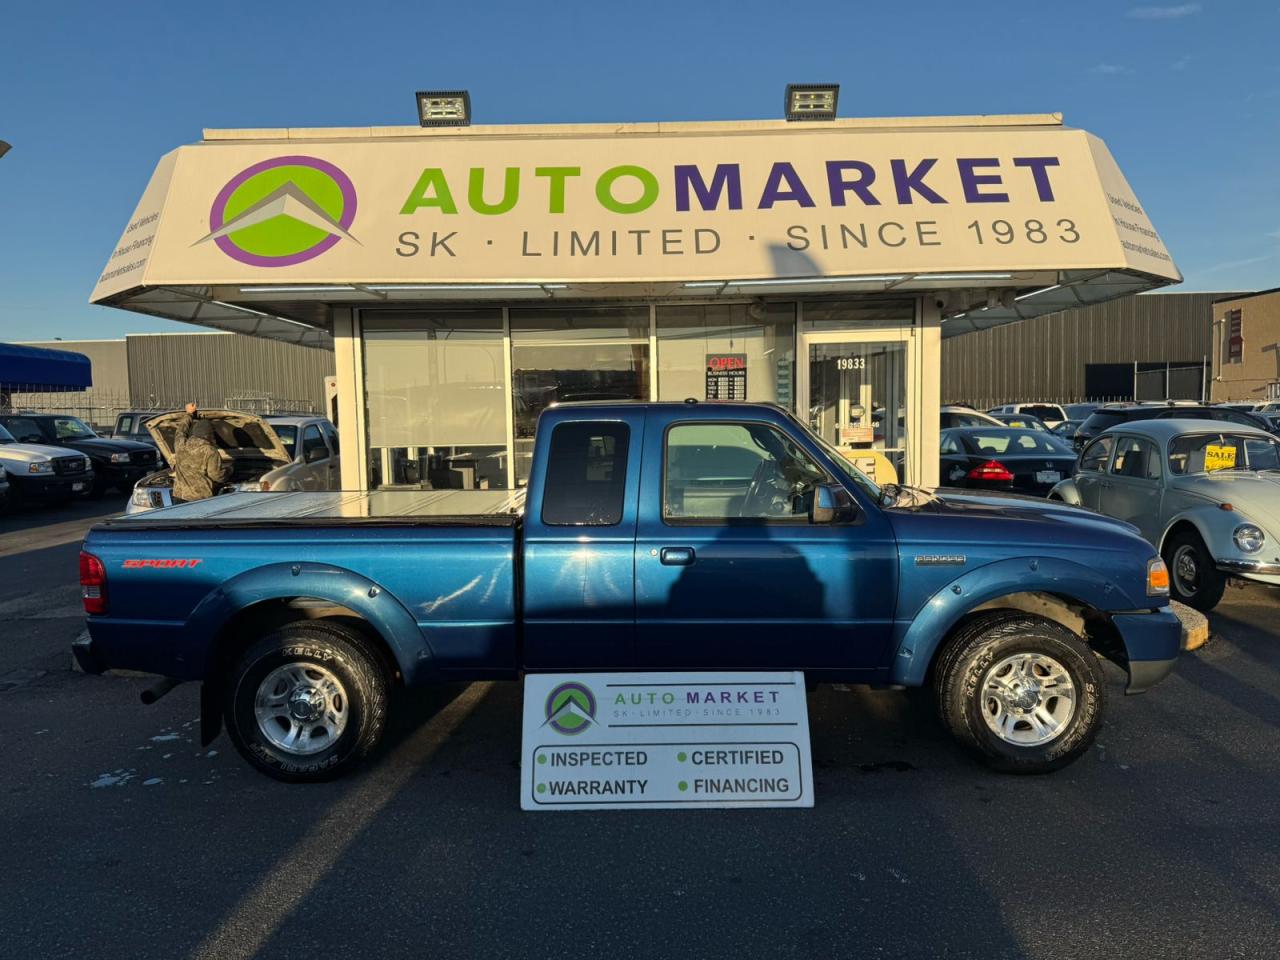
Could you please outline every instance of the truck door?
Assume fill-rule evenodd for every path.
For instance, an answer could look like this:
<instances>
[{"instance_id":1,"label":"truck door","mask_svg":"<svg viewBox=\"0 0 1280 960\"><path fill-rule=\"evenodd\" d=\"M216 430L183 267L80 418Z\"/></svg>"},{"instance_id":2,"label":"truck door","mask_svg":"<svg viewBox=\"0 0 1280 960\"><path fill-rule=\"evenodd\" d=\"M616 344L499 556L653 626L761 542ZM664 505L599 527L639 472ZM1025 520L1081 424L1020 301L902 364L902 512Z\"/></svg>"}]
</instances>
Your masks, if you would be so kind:
<instances>
[{"instance_id":1,"label":"truck door","mask_svg":"<svg viewBox=\"0 0 1280 960\"><path fill-rule=\"evenodd\" d=\"M811 524L807 505L817 484L838 482L815 454L779 424L741 420L679 420L680 412L655 411L648 422L635 561L638 660L646 668L725 669L868 669L884 666L896 598L897 548L887 521L876 511L861 510L853 523Z\"/></svg>"},{"instance_id":2,"label":"truck door","mask_svg":"<svg viewBox=\"0 0 1280 960\"><path fill-rule=\"evenodd\" d=\"M580 420L556 416L545 428L540 424L535 440L534 471L530 479L524 528L523 583L524 661L529 669L623 669L635 666L633 561L644 417L643 410L602 419L586 407Z\"/></svg>"}]
</instances>

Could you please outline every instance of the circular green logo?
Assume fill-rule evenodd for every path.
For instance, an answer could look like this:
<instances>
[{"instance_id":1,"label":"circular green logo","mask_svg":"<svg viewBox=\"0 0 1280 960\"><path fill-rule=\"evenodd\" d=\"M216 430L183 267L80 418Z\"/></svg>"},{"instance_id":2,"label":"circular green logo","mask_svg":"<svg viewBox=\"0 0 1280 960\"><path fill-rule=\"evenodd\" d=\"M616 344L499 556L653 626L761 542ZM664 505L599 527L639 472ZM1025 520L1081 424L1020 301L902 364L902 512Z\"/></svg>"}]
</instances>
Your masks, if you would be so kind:
<instances>
[{"instance_id":1,"label":"circular green logo","mask_svg":"<svg viewBox=\"0 0 1280 960\"><path fill-rule=\"evenodd\" d=\"M357 203L354 185L348 176L336 166L319 158L294 155L270 159L250 166L231 179L216 196L209 217L210 233L196 243L212 240L227 255L248 265L270 267L287 266L311 260L344 239L359 243L348 231L355 217Z\"/></svg>"},{"instance_id":2,"label":"circular green logo","mask_svg":"<svg viewBox=\"0 0 1280 960\"><path fill-rule=\"evenodd\" d=\"M544 707L546 723L558 732L567 735L580 734L594 723L597 706L595 697L589 688L578 682L566 682L555 687L547 697Z\"/></svg>"}]
</instances>

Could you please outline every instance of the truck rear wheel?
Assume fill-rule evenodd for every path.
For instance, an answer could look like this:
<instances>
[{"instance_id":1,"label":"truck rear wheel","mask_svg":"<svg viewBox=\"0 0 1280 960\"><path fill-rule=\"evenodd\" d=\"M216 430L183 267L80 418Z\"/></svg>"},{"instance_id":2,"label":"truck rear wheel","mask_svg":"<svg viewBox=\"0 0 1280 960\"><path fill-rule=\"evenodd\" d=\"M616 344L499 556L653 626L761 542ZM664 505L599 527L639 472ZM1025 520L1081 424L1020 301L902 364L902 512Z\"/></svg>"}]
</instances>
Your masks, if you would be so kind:
<instances>
[{"instance_id":1,"label":"truck rear wheel","mask_svg":"<svg viewBox=\"0 0 1280 960\"><path fill-rule=\"evenodd\" d=\"M1095 655L1081 639L1061 625L1039 617L1007 611L996 611L975 617L958 630L942 654L935 672L936 695L942 719L956 738L995 770L1014 773L1046 773L1067 765L1087 751L1101 726L1106 697L1105 679Z\"/></svg>"},{"instance_id":2,"label":"truck rear wheel","mask_svg":"<svg viewBox=\"0 0 1280 960\"><path fill-rule=\"evenodd\" d=\"M225 685L224 715L228 733L239 752L262 773L286 782L312 782L336 778L357 764L377 746L385 727L389 690L388 678L378 659L358 634L336 625L310 622L284 625L250 646L234 665Z\"/></svg>"}]
</instances>

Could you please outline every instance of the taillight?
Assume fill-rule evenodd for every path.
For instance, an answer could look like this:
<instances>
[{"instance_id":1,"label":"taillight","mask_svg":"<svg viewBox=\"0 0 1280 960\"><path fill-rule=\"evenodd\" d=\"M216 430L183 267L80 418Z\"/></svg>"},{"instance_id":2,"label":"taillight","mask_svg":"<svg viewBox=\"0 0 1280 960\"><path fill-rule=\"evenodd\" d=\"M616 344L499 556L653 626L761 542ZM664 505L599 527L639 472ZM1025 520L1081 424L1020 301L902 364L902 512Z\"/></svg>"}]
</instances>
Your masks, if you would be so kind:
<instances>
[{"instance_id":1,"label":"taillight","mask_svg":"<svg viewBox=\"0 0 1280 960\"><path fill-rule=\"evenodd\" d=\"M271 481L263 480L260 484L261 492L270 492L271 488Z\"/></svg>"},{"instance_id":2,"label":"taillight","mask_svg":"<svg viewBox=\"0 0 1280 960\"><path fill-rule=\"evenodd\" d=\"M107 593L105 567L95 555L81 551L79 557L79 570L84 611L88 614L105 614L107 610Z\"/></svg>"},{"instance_id":3,"label":"taillight","mask_svg":"<svg viewBox=\"0 0 1280 960\"><path fill-rule=\"evenodd\" d=\"M995 460L990 460L983 464L970 470L968 474L968 479L1001 482L1011 482L1014 478L1012 473L1001 463Z\"/></svg>"}]
</instances>

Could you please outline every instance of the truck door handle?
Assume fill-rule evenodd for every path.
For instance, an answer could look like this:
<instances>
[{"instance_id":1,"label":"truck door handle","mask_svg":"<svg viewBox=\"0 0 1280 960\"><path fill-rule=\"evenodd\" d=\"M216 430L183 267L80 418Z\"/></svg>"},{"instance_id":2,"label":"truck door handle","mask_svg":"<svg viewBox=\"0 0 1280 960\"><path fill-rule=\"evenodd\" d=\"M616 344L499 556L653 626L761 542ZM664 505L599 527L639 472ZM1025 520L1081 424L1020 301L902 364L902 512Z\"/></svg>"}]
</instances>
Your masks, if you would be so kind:
<instances>
[{"instance_id":1,"label":"truck door handle","mask_svg":"<svg viewBox=\"0 0 1280 960\"><path fill-rule=\"evenodd\" d=\"M690 547L666 547L661 549L660 562L665 565L678 566L684 566L691 565L695 559L695 550Z\"/></svg>"}]
</instances>

